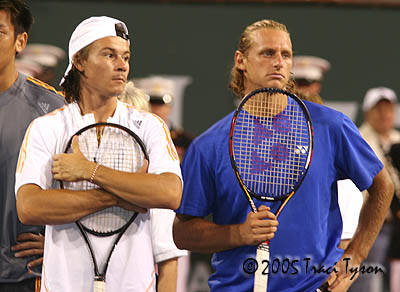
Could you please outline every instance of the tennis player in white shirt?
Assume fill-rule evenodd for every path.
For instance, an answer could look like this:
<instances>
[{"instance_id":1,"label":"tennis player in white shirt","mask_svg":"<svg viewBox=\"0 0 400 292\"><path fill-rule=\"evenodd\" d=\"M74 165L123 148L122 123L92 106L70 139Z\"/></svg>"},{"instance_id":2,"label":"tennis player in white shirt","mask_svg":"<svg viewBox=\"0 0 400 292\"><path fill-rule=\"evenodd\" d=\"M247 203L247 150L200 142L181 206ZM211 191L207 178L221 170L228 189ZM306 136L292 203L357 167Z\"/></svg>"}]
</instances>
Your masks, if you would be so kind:
<instances>
[{"instance_id":1,"label":"tennis player in white shirt","mask_svg":"<svg viewBox=\"0 0 400 292\"><path fill-rule=\"evenodd\" d=\"M92 291L94 274L91 259L83 238L74 222L87 215L111 206L118 206L139 211L139 215L120 240L110 260L106 278L107 291L155 291L155 276L151 232L150 212L146 208L164 208L175 209L180 205L182 186L182 182L178 156L169 135L168 128L162 120L153 114L139 111L118 101L118 96L123 91L129 71L130 44L126 25L119 20L103 16L89 18L79 24L71 36L69 47L70 63L61 82L68 105L61 109L33 121L27 131L20 153L16 177L17 209L21 221L28 224L46 224L46 234L41 292L54 291L66 292ZM123 125L137 134L145 143L149 156L150 163L145 165L139 173L122 173L117 176L114 170L100 166L87 160L78 151L68 155L62 154L70 137L78 130L85 126L98 122L109 122ZM73 181L92 180L103 189L75 192L58 188L57 180ZM91 238L97 259L102 263L107 252L105 248L113 240L109 237L99 238Z\"/></svg>"}]
</instances>

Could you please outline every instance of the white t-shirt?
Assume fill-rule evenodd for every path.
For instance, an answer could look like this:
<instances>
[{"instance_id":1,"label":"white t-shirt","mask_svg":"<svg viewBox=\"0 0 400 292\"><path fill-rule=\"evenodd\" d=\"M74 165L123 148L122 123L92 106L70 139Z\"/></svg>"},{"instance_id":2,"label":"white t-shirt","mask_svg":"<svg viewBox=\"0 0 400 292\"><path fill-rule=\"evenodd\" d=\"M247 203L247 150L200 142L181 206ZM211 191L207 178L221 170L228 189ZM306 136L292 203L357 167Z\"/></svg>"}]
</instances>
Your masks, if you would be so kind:
<instances>
[{"instance_id":1,"label":"white t-shirt","mask_svg":"<svg viewBox=\"0 0 400 292\"><path fill-rule=\"evenodd\" d=\"M338 186L338 201L342 217L343 225L343 229L341 238L342 240L351 239L357 229L360 211L363 203L363 198L362 193L350 179L342 180L337 182Z\"/></svg>"},{"instance_id":2,"label":"white t-shirt","mask_svg":"<svg viewBox=\"0 0 400 292\"><path fill-rule=\"evenodd\" d=\"M47 115L34 120L28 129L22 146L16 176L16 193L22 185L30 183L38 185L43 189L58 188L58 182L54 181L51 171L52 161L54 154L63 153L70 137L80 129L95 122L93 113L82 116L79 106L74 102ZM155 291L155 278L154 259L158 263L160 258L171 256L173 248L168 243L164 247L156 244L164 241L160 240L152 240L161 235L152 234L153 229L157 230L157 216L151 216L150 211L144 214L139 214L135 220L122 237L115 249L109 263L106 278L107 291ZM92 261L86 244L75 223L59 225L46 225L45 249L42 276L42 292L84 292L93 290L93 284L94 274ZM165 123L158 117L150 113L138 111L131 106L118 101L115 113L106 122L120 124L130 129L140 137L146 146L149 157L149 165L148 172L158 174L169 172L173 173L181 177L179 159ZM89 238L93 246L97 261L101 271L115 236L105 237L96 237L89 234Z\"/></svg>"},{"instance_id":3,"label":"white t-shirt","mask_svg":"<svg viewBox=\"0 0 400 292\"><path fill-rule=\"evenodd\" d=\"M150 210L150 214L152 229L152 233L153 251L156 264L173 258L189 255L186 250L181 250L177 248L173 240L172 233L172 229L173 223L175 216L175 211L168 209L162 209L152 208Z\"/></svg>"}]
</instances>

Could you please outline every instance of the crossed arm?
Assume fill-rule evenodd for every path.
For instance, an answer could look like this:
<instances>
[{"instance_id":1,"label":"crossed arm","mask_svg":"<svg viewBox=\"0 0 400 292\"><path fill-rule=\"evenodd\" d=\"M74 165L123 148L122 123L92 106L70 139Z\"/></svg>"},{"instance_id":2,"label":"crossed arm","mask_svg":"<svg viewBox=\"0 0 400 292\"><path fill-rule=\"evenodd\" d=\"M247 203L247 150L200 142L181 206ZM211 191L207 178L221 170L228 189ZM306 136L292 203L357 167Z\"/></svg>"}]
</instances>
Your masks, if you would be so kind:
<instances>
[{"instance_id":1,"label":"crossed arm","mask_svg":"<svg viewBox=\"0 0 400 292\"><path fill-rule=\"evenodd\" d=\"M50 189L45 190L34 184L27 184L20 187L17 194L17 207L18 215L22 223L35 225L54 224L61 224L73 222L89 214L112 206L116 206L140 212L146 212L146 208L154 207L175 209L179 206L181 197L182 185L180 178L173 173L147 174L147 162L138 173L121 172L102 166L98 167L93 181L101 188L91 190L81 191ZM87 160L79 150L76 136L73 141L73 154L58 154L54 156L52 171L54 179L69 181L90 180L94 171L96 164Z\"/></svg>"}]
</instances>

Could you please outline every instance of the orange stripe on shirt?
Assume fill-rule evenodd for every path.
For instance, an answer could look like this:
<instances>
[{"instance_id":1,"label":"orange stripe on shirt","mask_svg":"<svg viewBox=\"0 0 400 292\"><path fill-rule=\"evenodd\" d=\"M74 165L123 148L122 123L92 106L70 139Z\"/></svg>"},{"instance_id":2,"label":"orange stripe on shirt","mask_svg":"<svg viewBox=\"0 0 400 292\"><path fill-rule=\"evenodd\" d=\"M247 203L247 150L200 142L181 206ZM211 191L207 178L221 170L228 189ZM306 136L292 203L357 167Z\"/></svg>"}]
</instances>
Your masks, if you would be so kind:
<instances>
[{"instance_id":1,"label":"orange stripe on shirt","mask_svg":"<svg viewBox=\"0 0 400 292\"><path fill-rule=\"evenodd\" d=\"M152 280L150 284L146 290L146 292L151 291L149 290L153 287L154 283L155 271L153 271L152 276L153 279Z\"/></svg>"},{"instance_id":2,"label":"orange stripe on shirt","mask_svg":"<svg viewBox=\"0 0 400 292\"><path fill-rule=\"evenodd\" d=\"M26 78L28 79L27 80L37 85L47 89L56 93L59 95L64 96L64 95L61 91L57 91L55 88L48 84L42 81L31 76L30 76Z\"/></svg>"},{"instance_id":3,"label":"orange stripe on shirt","mask_svg":"<svg viewBox=\"0 0 400 292\"><path fill-rule=\"evenodd\" d=\"M29 135L33 122L29 125L29 126L25 134L23 142L21 146L21 147L17 164L16 172L19 173L21 173L26 159L26 150L28 142Z\"/></svg>"},{"instance_id":4,"label":"orange stripe on shirt","mask_svg":"<svg viewBox=\"0 0 400 292\"><path fill-rule=\"evenodd\" d=\"M64 105L63 107L56 109L51 112L48 113L44 116L52 116L56 114L61 111L64 111L66 109L68 105Z\"/></svg>"},{"instance_id":5,"label":"orange stripe on shirt","mask_svg":"<svg viewBox=\"0 0 400 292\"><path fill-rule=\"evenodd\" d=\"M41 282L43 287L44 287L45 291L47 292L49 291L46 286L45 273L45 266L43 262L42 266L43 264L43 269L42 278Z\"/></svg>"},{"instance_id":6,"label":"orange stripe on shirt","mask_svg":"<svg viewBox=\"0 0 400 292\"><path fill-rule=\"evenodd\" d=\"M167 142L167 149L169 154L173 160L178 160L179 158L179 157L173 145L172 139L171 139L170 135L169 130L166 124L161 118L154 114L153 115L162 123L164 132L166 136Z\"/></svg>"}]
</instances>

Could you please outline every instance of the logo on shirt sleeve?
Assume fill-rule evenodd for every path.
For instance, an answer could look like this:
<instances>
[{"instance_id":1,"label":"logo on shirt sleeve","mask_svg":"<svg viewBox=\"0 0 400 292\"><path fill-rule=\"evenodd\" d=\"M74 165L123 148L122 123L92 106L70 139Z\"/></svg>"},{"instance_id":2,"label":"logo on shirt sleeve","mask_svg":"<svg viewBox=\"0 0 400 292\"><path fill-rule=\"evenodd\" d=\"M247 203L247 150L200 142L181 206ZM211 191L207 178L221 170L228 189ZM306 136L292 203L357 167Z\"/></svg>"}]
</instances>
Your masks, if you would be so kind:
<instances>
[{"instance_id":1,"label":"logo on shirt sleeve","mask_svg":"<svg viewBox=\"0 0 400 292\"><path fill-rule=\"evenodd\" d=\"M41 108L45 115L46 114L47 114L49 110L50 104L48 103L43 102L39 102L38 104L40 108Z\"/></svg>"},{"instance_id":2,"label":"logo on shirt sleeve","mask_svg":"<svg viewBox=\"0 0 400 292\"><path fill-rule=\"evenodd\" d=\"M143 121L141 120L134 120L133 123L139 130Z\"/></svg>"}]
</instances>

